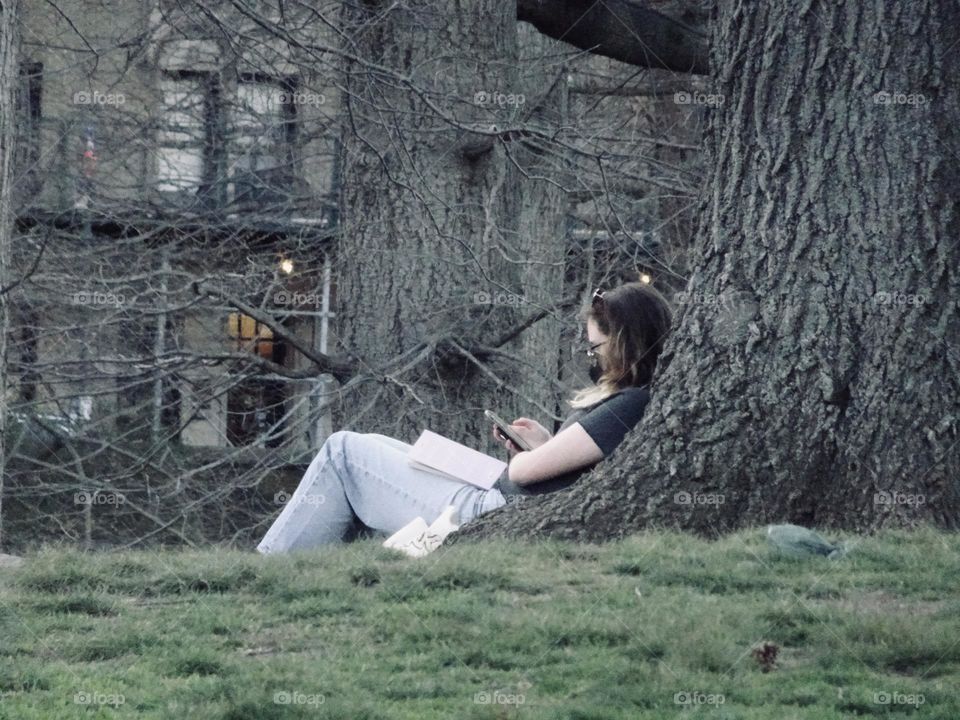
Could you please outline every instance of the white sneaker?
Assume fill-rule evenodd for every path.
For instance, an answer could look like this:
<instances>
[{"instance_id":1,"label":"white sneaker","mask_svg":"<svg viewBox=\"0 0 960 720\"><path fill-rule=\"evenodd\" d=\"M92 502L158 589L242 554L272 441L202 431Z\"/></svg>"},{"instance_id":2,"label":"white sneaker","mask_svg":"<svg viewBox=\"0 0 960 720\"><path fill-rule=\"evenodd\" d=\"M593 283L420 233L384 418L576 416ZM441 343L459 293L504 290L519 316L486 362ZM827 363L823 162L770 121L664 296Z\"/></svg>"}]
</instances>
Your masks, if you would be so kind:
<instances>
[{"instance_id":1,"label":"white sneaker","mask_svg":"<svg viewBox=\"0 0 960 720\"><path fill-rule=\"evenodd\" d=\"M383 546L399 550L412 557L421 557L427 555L441 545L445 538L459 527L457 514L455 506L449 505L431 525L427 526L425 520L419 516L384 541Z\"/></svg>"},{"instance_id":2,"label":"white sneaker","mask_svg":"<svg viewBox=\"0 0 960 720\"><path fill-rule=\"evenodd\" d=\"M419 516L413 520L385 540L382 544L384 547L393 548L409 554L413 547L412 543L422 536L427 531L428 527L424 519Z\"/></svg>"},{"instance_id":3,"label":"white sneaker","mask_svg":"<svg viewBox=\"0 0 960 720\"><path fill-rule=\"evenodd\" d=\"M449 504L445 509L429 527L427 532L439 536L441 542L448 535L459 528L459 517L455 506Z\"/></svg>"}]
</instances>

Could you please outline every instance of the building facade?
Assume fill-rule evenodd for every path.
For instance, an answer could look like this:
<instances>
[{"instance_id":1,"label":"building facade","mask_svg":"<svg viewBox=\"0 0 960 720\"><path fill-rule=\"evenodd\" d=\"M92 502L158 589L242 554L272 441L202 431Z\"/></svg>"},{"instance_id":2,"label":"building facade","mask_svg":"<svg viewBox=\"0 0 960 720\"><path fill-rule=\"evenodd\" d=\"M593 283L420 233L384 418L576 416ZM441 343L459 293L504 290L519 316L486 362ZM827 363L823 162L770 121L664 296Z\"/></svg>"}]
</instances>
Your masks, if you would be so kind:
<instances>
[{"instance_id":1,"label":"building facade","mask_svg":"<svg viewBox=\"0 0 960 720\"><path fill-rule=\"evenodd\" d=\"M333 384L309 357L330 351L335 284L330 261L337 230L337 93L316 53L317 24L265 4L246 14L224 6L158 2L67 0L56 5L25 3L16 173L17 239L13 255L23 278L15 290L10 385L12 410L22 415L70 421L99 436L210 447L271 447L302 457L320 444L329 431L328 400Z\"/></svg>"}]
</instances>

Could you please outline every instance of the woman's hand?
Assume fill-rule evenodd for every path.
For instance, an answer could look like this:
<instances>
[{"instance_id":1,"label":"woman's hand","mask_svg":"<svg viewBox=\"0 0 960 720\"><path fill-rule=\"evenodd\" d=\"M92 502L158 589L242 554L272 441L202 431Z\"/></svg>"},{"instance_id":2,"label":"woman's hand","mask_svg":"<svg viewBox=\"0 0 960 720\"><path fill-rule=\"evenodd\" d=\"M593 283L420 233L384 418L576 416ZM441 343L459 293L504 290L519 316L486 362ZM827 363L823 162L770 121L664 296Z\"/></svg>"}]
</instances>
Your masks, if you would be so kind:
<instances>
[{"instance_id":1,"label":"woman's hand","mask_svg":"<svg viewBox=\"0 0 960 720\"><path fill-rule=\"evenodd\" d=\"M554 436L546 428L536 421L525 417L521 417L513 421L511 425L512 429L534 449L544 444Z\"/></svg>"},{"instance_id":2,"label":"woman's hand","mask_svg":"<svg viewBox=\"0 0 960 720\"><path fill-rule=\"evenodd\" d=\"M507 449L511 457L522 451L510 440L502 435L498 426L495 423L492 427L492 433L495 440Z\"/></svg>"},{"instance_id":3,"label":"woman's hand","mask_svg":"<svg viewBox=\"0 0 960 720\"><path fill-rule=\"evenodd\" d=\"M511 429L527 442L533 450L553 438L551 433L535 420L521 417L511 422ZM499 429L494 424L493 429L494 438L506 447L511 456L522 451L514 443L500 433Z\"/></svg>"}]
</instances>

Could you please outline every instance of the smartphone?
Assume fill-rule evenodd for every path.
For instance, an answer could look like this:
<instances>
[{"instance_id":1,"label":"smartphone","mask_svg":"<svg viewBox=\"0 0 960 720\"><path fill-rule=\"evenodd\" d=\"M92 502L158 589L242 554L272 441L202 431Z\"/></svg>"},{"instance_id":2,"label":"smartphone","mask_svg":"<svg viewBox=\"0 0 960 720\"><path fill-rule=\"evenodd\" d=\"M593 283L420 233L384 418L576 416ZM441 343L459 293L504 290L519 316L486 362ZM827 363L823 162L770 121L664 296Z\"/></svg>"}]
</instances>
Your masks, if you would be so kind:
<instances>
[{"instance_id":1,"label":"smartphone","mask_svg":"<svg viewBox=\"0 0 960 720\"><path fill-rule=\"evenodd\" d=\"M524 451L529 451L533 448L512 429L508 423L490 410L485 410L484 413L497 427L502 434L513 442L518 447Z\"/></svg>"}]
</instances>

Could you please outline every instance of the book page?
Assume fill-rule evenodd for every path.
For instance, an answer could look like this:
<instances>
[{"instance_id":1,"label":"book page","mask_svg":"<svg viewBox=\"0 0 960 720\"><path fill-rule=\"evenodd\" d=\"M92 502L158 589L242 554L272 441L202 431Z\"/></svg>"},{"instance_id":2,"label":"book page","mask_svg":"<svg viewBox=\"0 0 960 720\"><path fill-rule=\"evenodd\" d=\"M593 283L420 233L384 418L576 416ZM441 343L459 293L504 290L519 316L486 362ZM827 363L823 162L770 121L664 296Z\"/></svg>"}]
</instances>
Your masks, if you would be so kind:
<instances>
[{"instance_id":1,"label":"book page","mask_svg":"<svg viewBox=\"0 0 960 720\"><path fill-rule=\"evenodd\" d=\"M429 430L424 430L408 454L408 460L412 464L419 464L457 480L475 485L483 489L490 489L507 466L507 463L451 440Z\"/></svg>"},{"instance_id":2,"label":"book page","mask_svg":"<svg viewBox=\"0 0 960 720\"><path fill-rule=\"evenodd\" d=\"M408 464L412 467L444 477L448 479L455 480L459 482L464 482L458 477L442 471L420 462L408 459Z\"/></svg>"}]
</instances>

